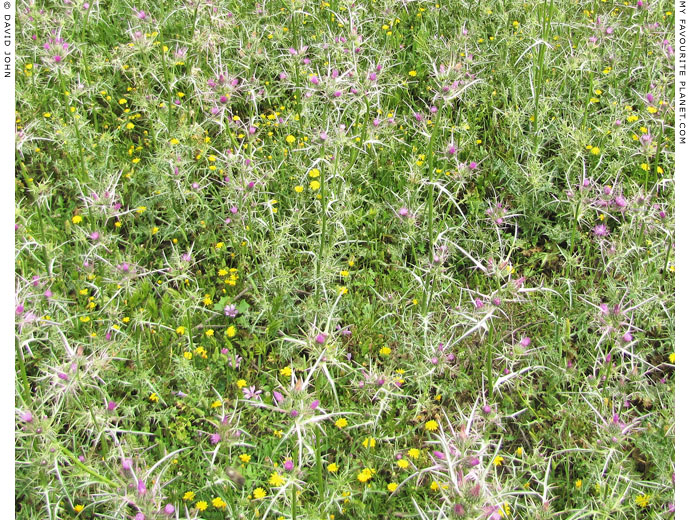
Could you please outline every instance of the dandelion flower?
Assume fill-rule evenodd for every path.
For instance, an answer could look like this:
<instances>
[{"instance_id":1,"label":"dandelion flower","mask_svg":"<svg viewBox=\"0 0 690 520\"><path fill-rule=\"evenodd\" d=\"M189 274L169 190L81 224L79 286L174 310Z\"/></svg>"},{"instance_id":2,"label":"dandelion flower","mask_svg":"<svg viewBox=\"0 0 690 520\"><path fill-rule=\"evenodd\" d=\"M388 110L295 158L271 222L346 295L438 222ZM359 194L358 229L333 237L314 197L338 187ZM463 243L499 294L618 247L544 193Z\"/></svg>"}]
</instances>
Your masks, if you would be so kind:
<instances>
[{"instance_id":1,"label":"dandelion flower","mask_svg":"<svg viewBox=\"0 0 690 520\"><path fill-rule=\"evenodd\" d=\"M641 508L646 508L648 505L651 497L649 495L645 494L643 495L637 495L635 499L635 504L639 506Z\"/></svg>"},{"instance_id":2,"label":"dandelion flower","mask_svg":"<svg viewBox=\"0 0 690 520\"><path fill-rule=\"evenodd\" d=\"M331 473L334 473L338 471L339 467L336 463L332 463L327 466L327 470Z\"/></svg>"},{"instance_id":3,"label":"dandelion flower","mask_svg":"<svg viewBox=\"0 0 690 520\"><path fill-rule=\"evenodd\" d=\"M420 450L416 448L410 448L412 449L408 450L408 456L414 459L418 459L420 455Z\"/></svg>"},{"instance_id":4,"label":"dandelion flower","mask_svg":"<svg viewBox=\"0 0 690 520\"><path fill-rule=\"evenodd\" d=\"M256 488L253 492L253 495L255 499L259 500L263 499L266 495L266 491L263 488L259 487L260 488Z\"/></svg>"},{"instance_id":5,"label":"dandelion flower","mask_svg":"<svg viewBox=\"0 0 690 520\"><path fill-rule=\"evenodd\" d=\"M364 468L357 476L357 478L360 482L365 483L373 477L374 472L373 470L369 468Z\"/></svg>"},{"instance_id":6,"label":"dandelion flower","mask_svg":"<svg viewBox=\"0 0 690 520\"><path fill-rule=\"evenodd\" d=\"M364 447L371 448L375 447L376 441L373 437L368 437L370 438L365 438L362 444Z\"/></svg>"},{"instance_id":7,"label":"dandelion flower","mask_svg":"<svg viewBox=\"0 0 690 520\"><path fill-rule=\"evenodd\" d=\"M217 497L212 500L212 505L216 508L220 509L225 508L227 504L224 502L222 498L218 497Z\"/></svg>"},{"instance_id":8,"label":"dandelion flower","mask_svg":"<svg viewBox=\"0 0 690 520\"><path fill-rule=\"evenodd\" d=\"M335 426L340 429L341 429L346 426L347 426L348 423L346 419L344 418L340 418L335 421Z\"/></svg>"},{"instance_id":9,"label":"dandelion flower","mask_svg":"<svg viewBox=\"0 0 690 520\"><path fill-rule=\"evenodd\" d=\"M195 497L195 493L192 491L187 491L183 496L183 500L187 501L191 501L194 500Z\"/></svg>"},{"instance_id":10,"label":"dandelion flower","mask_svg":"<svg viewBox=\"0 0 690 520\"><path fill-rule=\"evenodd\" d=\"M434 420L430 420L425 423L425 429L428 431L434 431L438 430L438 423Z\"/></svg>"},{"instance_id":11,"label":"dandelion flower","mask_svg":"<svg viewBox=\"0 0 690 520\"><path fill-rule=\"evenodd\" d=\"M198 501L195 505L195 507L199 509L201 511L205 511L208 507L208 506L207 502L202 500L203 501Z\"/></svg>"},{"instance_id":12,"label":"dandelion flower","mask_svg":"<svg viewBox=\"0 0 690 520\"><path fill-rule=\"evenodd\" d=\"M276 472L275 472L273 473L272 473L268 481L271 486L275 487L279 487L283 485L286 481L287 480Z\"/></svg>"},{"instance_id":13,"label":"dandelion flower","mask_svg":"<svg viewBox=\"0 0 690 520\"><path fill-rule=\"evenodd\" d=\"M391 482L387 486L388 491L392 493L393 492L395 492L399 484Z\"/></svg>"}]
</instances>

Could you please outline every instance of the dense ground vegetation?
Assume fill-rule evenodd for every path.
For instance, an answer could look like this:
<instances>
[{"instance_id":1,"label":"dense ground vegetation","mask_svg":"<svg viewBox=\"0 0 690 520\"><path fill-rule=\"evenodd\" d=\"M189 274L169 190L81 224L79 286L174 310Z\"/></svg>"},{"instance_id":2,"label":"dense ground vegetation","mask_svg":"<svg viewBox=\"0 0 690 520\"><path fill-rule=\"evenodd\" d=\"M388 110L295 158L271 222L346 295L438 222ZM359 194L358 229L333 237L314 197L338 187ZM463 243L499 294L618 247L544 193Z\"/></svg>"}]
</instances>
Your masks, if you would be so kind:
<instances>
[{"instance_id":1,"label":"dense ground vegetation","mask_svg":"<svg viewBox=\"0 0 690 520\"><path fill-rule=\"evenodd\" d=\"M673 10L672 1L459 1L329 0L80 2L38 0L17 5L16 210L16 510L19 519L232 519L671 518L674 513L674 162Z\"/></svg>"}]
</instances>

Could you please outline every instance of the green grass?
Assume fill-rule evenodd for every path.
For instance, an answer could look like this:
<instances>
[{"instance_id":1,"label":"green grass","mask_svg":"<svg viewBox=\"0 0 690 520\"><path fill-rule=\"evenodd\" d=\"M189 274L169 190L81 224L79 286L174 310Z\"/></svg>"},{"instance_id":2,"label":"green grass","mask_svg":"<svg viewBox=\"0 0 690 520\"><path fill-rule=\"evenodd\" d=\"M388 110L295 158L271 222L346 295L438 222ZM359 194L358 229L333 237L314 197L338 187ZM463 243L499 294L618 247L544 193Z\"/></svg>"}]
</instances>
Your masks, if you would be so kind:
<instances>
[{"instance_id":1,"label":"green grass","mask_svg":"<svg viewBox=\"0 0 690 520\"><path fill-rule=\"evenodd\" d=\"M16 312L16 518L166 518L170 517L207 519L444 518L669 518L674 500L674 203L673 58L663 41L673 34L672 2L646 3L544 1L535 5L511 2L269 1L262 4L163 3L25 4L17 8Z\"/></svg>"}]
</instances>

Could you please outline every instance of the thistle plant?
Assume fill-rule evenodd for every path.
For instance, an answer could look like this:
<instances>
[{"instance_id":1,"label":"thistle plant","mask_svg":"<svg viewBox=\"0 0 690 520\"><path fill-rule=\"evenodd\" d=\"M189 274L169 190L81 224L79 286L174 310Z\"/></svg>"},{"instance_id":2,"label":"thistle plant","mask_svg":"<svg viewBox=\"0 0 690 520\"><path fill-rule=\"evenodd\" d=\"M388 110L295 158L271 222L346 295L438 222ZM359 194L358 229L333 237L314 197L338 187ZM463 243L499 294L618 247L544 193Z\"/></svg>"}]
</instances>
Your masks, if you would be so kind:
<instances>
[{"instance_id":1,"label":"thistle plant","mask_svg":"<svg viewBox=\"0 0 690 520\"><path fill-rule=\"evenodd\" d=\"M487 2L303 1L151 3L38 2L17 5L15 88L15 351L16 517L29 520L52 518L204 519L421 518L667 518L675 512L675 343L674 339L675 207L673 6L669 2L585 3L546 0L533 5Z\"/></svg>"}]
</instances>

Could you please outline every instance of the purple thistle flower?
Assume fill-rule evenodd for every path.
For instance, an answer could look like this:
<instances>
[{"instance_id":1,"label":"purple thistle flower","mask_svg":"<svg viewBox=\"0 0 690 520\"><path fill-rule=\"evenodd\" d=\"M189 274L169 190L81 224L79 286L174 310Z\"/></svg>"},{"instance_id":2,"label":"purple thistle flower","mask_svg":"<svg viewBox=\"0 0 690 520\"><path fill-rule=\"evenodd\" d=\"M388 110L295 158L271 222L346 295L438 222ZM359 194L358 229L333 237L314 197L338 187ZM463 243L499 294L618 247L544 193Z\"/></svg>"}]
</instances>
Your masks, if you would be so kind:
<instances>
[{"instance_id":1,"label":"purple thistle flower","mask_svg":"<svg viewBox=\"0 0 690 520\"><path fill-rule=\"evenodd\" d=\"M33 416L31 412L30 411L26 411L19 414L20 421L21 420L27 423L31 423L33 420Z\"/></svg>"},{"instance_id":2,"label":"purple thistle flower","mask_svg":"<svg viewBox=\"0 0 690 520\"><path fill-rule=\"evenodd\" d=\"M273 396L277 404L279 404L283 402L284 400L284 396L278 391L273 390Z\"/></svg>"},{"instance_id":3,"label":"purple thistle flower","mask_svg":"<svg viewBox=\"0 0 690 520\"><path fill-rule=\"evenodd\" d=\"M215 433L210 436L210 440L211 444L215 445L219 443L221 439L221 437L219 433Z\"/></svg>"},{"instance_id":4,"label":"purple thistle flower","mask_svg":"<svg viewBox=\"0 0 690 520\"><path fill-rule=\"evenodd\" d=\"M238 312L234 304L232 305L228 305L224 308L224 312L226 316L233 318L237 316Z\"/></svg>"},{"instance_id":5,"label":"purple thistle flower","mask_svg":"<svg viewBox=\"0 0 690 520\"><path fill-rule=\"evenodd\" d=\"M602 237L606 236L610 233L609 232L605 224L599 224L594 227L593 232L595 236Z\"/></svg>"},{"instance_id":6,"label":"purple thistle flower","mask_svg":"<svg viewBox=\"0 0 690 520\"><path fill-rule=\"evenodd\" d=\"M140 496L142 496L146 493L147 489L145 484L143 480L139 479L138 482L137 489Z\"/></svg>"},{"instance_id":7,"label":"purple thistle flower","mask_svg":"<svg viewBox=\"0 0 690 520\"><path fill-rule=\"evenodd\" d=\"M322 344L325 342L326 338L326 337L324 334L320 333L316 336L315 341L317 342L315 343Z\"/></svg>"},{"instance_id":8,"label":"purple thistle flower","mask_svg":"<svg viewBox=\"0 0 690 520\"><path fill-rule=\"evenodd\" d=\"M174 514L175 510L175 508L172 504L168 503L164 508L164 512L169 515L170 515Z\"/></svg>"},{"instance_id":9,"label":"purple thistle flower","mask_svg":"<svg viewBox=\"0 0 690 520\"><path fill-rule=\"evenodd\" d=\"M289 459L284 462L284 469L287 471L292 471L294 468L294 462L290 459Z\"/></svg>"},{"instance_id":10,"label":"purple thistle flower","mask_svg":"<svg viewBox=\"0 0 690 520\"><path fill-rule=\"evenodd\" d=\"M252 399L259 400L260 398L260 394L263 392L260 390L256 390L255 386L250 386L252 387L242 389L244 395L246 399Z\"/></svg>"}]
</instances>

